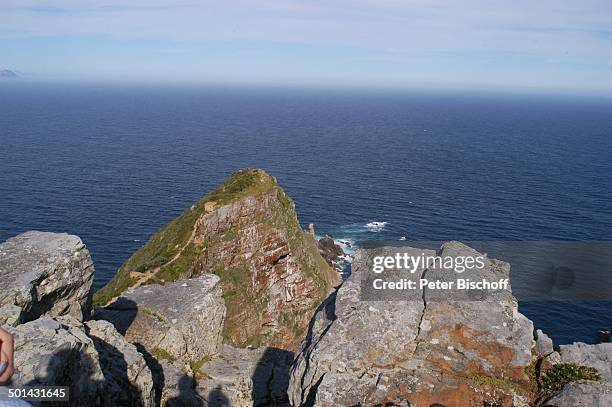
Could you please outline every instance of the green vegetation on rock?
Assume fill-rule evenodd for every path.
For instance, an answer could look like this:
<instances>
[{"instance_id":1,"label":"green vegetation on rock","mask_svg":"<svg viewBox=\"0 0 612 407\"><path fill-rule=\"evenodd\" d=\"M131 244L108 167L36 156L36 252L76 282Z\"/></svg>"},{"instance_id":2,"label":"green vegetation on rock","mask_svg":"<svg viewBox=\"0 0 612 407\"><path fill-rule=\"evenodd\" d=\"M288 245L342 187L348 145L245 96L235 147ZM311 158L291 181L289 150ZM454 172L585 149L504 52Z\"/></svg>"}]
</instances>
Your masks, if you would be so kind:
<instances>
[{"instance_id":1,"label":"green vegetation on rock","mask_svg":"<svg viewBox=\"0 0 612 407\"><path fill-rule=\"evenodd\" d=\"M138 310L151 316L158 320L160 322L164 323L166 322L165 318L161 314L156 311L146 307L140 307Z\"/></svg>"},{"instance_id":2,"label":"green vegetation on rock","mask_svg":"<svg viewBox=\"0 0 612 407\"><path fill-rule=\"evenodd\" d=\"M250 273L245 269L238 269L228 270L220 267L214 270L214 274L218 275L221 279L223 286L223 296L227 309L226 317L223 329L223 334L224 342L229 343L236 332L243 329L240 323L234 316L240 315L244 312L254 317L262 313L268 301L268 296L264 293L256 293L249 289L250 285ZM255 336L249 339L246 345L257 347L267 339L261 336ZM248 303L248 306L243 306Z\"/></svg>"},{"instance_id":3,"label":"green vegetation on rock","mask_svg":"<svg viewBox=\"0 0 612 407\"><path fill-rule=\"evenodd\" d=\"M484 386L489 386L503 390L510 393L519 390L518 386L506 380L499 378L490 376L478 375L474 375L469 378L474 382Z\"/></svg>"},{"instance_id":4,"label":"green vegetation on rock","mask_svg":"<svg viewBox=\"0 0 612 407\"><path fill-rule=\"evenodd\" d=\"M324 274L320 272L329 268L324 258L320 255L317 242L309 237L301 228L295 214L294 204L290 197L280 189L279 200L282 206L282 211L279 211L273 226L280 228L286 227L288 232L288 238L290 249L295 255L303 270L316 282L321 296L325 295L329 286Z\"/></svg>"},{"instance_id":5,"label":"green vegetation on rock","mask_svg":"<svg viewBox=\"0 0 612 407\"><path fill-rule=\"evenodd\" d=\"M561 390L566 383L582 380L597 381L601 381L601 377L596 369L592 367L579 365L572 363L562 363L555 365L544 373L542 377L542 388L545 392L550 393Z\"/></svg>"},{"instance_id":6,"label":"green vegetation on rock","mask_svg":"<svg viewBox=\"0 0 612 407\"><path fill-rule=\"evenodd\" d=\"M275 187L279 188L274 178L263 171L258 169L244 169L233 174L222 184L165 226L151 237L148 242L130 257L121 267L111 281L94 295L94 305L104 305L122 293L134 284L134 279L130 276L130 272L144 273L153 269L160 268L161 272L152 282L173 281L183 276L188 272L183 268L189 261L174 257L194 257L193 247L187 247L197 220L206 213L206 203L213 202L218 206L230 203L248 195L256 195ZM165 268L163 266L172 261L172 264Z\"/></svg>"},{"instance_id":7,"label":"green vegetation on rock","mask_svg":"<svg viewBox=\"0 0 612 407\"><path fill-rule=\"evenodd\" d=\"M190 369L191 369L194 380L200 380L208 378L208 377L205 373L201 371L201 369L203 365L211 360L211 356L207 356L203 358L195 361L190 362Z\"/></svg>"},{"instance_id":8,"label":"green vegetation on rock","mask_svg":"<svg viewBox=\"0 0 612 407\"><path fill-rule=\"evenodd\" d=\"M102 306L108 303L116 296L124 292L134 284L134 280L130 277L129 273L122 271L123 265L113 279L104 287L100 290L94 294L93 303L94 306Z\"/></svg>"},{"instance_id":9,"label":"green vegetation on rock","mask_svg":"<svg viewBox=\"0 0 612 407\"><path fill-rule=\"evenodd\" d=\"M166 360L170 362L175 362L176 358L165 350L161 348L155 348L152 353L155 358L159 360Z\"/></svg>"},{"instance_id":10,"label":"green vegetation on rock","mask_svg":"<svg viewBox=\"0 0 612 407\"><path fill-rule=\"evenodd\" d=\"M294 203L277 183L275 178L258 169L245 169L235 173L222 184L151 237L149 241L128 259L111 281L95 295L94 302L98 305L105 305L132 285L162 284L207 273L218 274L227 311L223 329L224 341L235 346L258 346L272 344L294 348L304 336L310 314L326 296L332 284L333 272L319 252L316 240L301 228L296 215ZM279 309L287 292L272 284L290 284L292 300Z\"/></svg>"},{"instance_id":11,"label":"green vegetation on rock","mask_svg":"<svg viewBox=\"0 0 612 407\"><path fill-rule=\"evenodd\" d=\"M601 381L601 377L596 369L592 367L577 365L574 363L563 363L557 364L546 370L541 370L541 365L545 358L541 357L525 367L525 371L529 378L532 389L532 405L538 407L548 405L546 401L557 392L563 389L566 384L580 380Z\"/></svg>"}]
</instances>

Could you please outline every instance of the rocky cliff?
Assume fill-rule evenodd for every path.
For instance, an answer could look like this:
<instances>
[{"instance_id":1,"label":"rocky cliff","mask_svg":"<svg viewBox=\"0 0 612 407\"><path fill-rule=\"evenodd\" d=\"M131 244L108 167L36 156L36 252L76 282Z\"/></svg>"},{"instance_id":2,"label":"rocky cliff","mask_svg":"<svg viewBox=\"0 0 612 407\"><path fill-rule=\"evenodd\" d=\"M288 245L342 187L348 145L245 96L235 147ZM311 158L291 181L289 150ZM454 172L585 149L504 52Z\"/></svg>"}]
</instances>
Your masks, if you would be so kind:
<instances>
[{"instance_id":1,"label":"rocky cliff","mask_svg":"<svg viewBox=\"0 0 612 407\"><path fill-rule=\"evenodd\" d=\"M97 304L106 304L129 288L152 283L160 284L210 273L218 274L227 310L223 331L224 342L238 347L268 345L286 349L295 349L303 337L313 311L339 281L337 273L332 270L318 252L316 241L300 228L293 203L277 183L275 178L258 169L245 169L234 174L220 186L158 232L122 266L113 280L96 295Z\"/></svg>"},{"instance_id":2,"label":"rocky cliff","mask_svg":"<svg viewBox=\"0 0 612 407\"><path fill-rule=\"evenodd\" d=\"M352 275L325 300L320 299L331 282L322 277L330 267L314 268L318 263L316 242L299 229L292 204L268 174L253 170L239 173L158 234L125 264L120 274L103 294L110 299L91 313L91 284L94 269L88 250L77 236L30 231L0 244L0 324L15 336L15 373L11 385L69 386L71 396L68 405L133 406L379 406L428 407L477 405L490 407L529 406L587 407L612 405L612 344L589 345L580 343L556 348L542 331L533 332L533 323L520 313L510 286L487 293L463 291L441 292L429 289L398 292L387 298L378 298L367 290L374 257L405 253L417 256L438 255L445 258L476 257L481 254L458 242L447 242L437 250L389 247L359 251L354 259ZM510 277L510 264L485 257L483 269L470 273L470 278L494 281ZM275 346L236 347L241 338L264 338L271 343L294 344L304 319L309 321L297 357L290 351ZM457 277L452 270L434 267L420 268L405 278L449 281ZM249 335L228 330L227 318L231 315ZM255 292L268 302L252 302ZM183 234L188 240L167 240Z\"/></svg>"},{"instance_id":3,"label":"rocky cliff","mask_svg":"<svg viewBox=\"0 0 612 407\"><path fill-rule=\"evenodd\" d=\"M385 301L363 296L373 256L393 255L399 251L416 256L437 254L443 257L474 256L479 254L472 249L457 242L448 242L436 252L412 248L385 248L360 251L353 262L353 273L334 295L327 300L314 317L302 349L292 368L288 393L293 406L346 406L363 405L428 407L433 406L513 406L544 405L552 393L536 385L546 374L542 363L544 356L537 354L532 322L518 312L517 302L508 287L481 298L465 292L446 292L442 295L427 289L399 294ZM510 264L487 258L477 278L487 278L492 281L509 277ZM450 281L456 277L448 270L433 268L419 268L415 273L402 276L417 281L422 278ZM540 339L539 348L552 350L552 343L547 345ZM591 360L574 358L578 362L595 363ZM594 355L593 360L602 360L602 355ZM590 347L587 353L593 353L595 348ZM599 392L592 397L600 400Z\"/></svg>"}]
</instances>

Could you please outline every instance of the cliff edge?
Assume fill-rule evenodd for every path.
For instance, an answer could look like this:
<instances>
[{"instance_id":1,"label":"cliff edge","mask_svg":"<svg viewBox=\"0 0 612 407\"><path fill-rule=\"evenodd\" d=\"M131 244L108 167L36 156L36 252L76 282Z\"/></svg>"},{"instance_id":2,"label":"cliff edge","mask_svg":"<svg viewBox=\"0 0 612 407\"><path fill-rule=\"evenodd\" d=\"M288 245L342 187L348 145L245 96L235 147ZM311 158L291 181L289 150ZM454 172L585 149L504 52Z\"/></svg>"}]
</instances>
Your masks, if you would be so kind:
<instances>
[{"instance_id":1,"label":"cliff edge","mask_svg":"<svg viewBox=\"0 0 612 407\"><path fill-rule=\"evenodd\" d=\"M561 356L554 357L552 342L541 332L535 342L532 322L518 311L518 304L509 286L484 295L465 291L439 291L428 289L401 291L387 298L368 296L373 259L378 256L394 256L397 252L415 256L438 256L452 258L471 256L484 258L484 268L468 276L475 280L483 278L493 281L510 278L510 264L490 258L459 242L446 242L437 251L406 247L386 247L359 251L353 262L353 272L335 294L328 298L315 315L300 353L292 366L288 393L292 406L405 406L418 407L441 406L564 406L611 405L608 383L610 351L609 345L585 345L580 356L569 357L569 347L561 347ZM417 282L421 279L452 281L456 278L455 272L440 267L421 267L413 274L403 272L400 276ZM576 402L576 393L571 386L577 386L584 393L577 398L589 397L593 404ZM562 403L551 402L551 397L563 397ZM557 396L561 388L569 393Z\"/></svg>"}]
</instances>

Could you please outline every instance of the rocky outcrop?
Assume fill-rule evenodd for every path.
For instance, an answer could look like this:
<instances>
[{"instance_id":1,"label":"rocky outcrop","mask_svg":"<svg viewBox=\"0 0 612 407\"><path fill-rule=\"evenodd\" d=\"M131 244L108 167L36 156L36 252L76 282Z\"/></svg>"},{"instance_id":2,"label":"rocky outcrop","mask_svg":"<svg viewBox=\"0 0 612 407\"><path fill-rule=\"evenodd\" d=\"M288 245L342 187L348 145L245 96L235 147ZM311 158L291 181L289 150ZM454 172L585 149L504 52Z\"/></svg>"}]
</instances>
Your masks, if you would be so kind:
<instances>
[{"instance_id":1,"label":"rocky outcrop","mask_svg":"<svg viewBox=\"0 0 612 407\"><path fill-rule=\"evenodd\" d=\"M603 407L612 405L612 391L609 387L597 382L589 381L580 381L566 384L559 394L546 401L545 406L550 407Z\"/></svg>"},{"instance_id":2,"label":"rocky outcrop","mask_svg":"<svg viewBox=\"0 0 612 407\"><path fill-rule=\"evenodd\" d=\"M550 354L554 351L552 339L547 336L542 330L538 329L536 332L536 346L535 350L538 356L546 356Z\"/></svg>"},{"instance_id":3,"label":"rocky outcrop","mask_svg":"<svg viewBox=\"0 0 612 407\"><path fill-rule=\"evenodd\" d=\"M45 314L52 316L70 315L81 321L89 316L91 304L91 286L93 281L94 267L89 253L81 239L73 235L30 231L9 239L0 245L0 303L5 315L12 314L13 325L33 320ZM19 307L18 317L14 307Z\"/></svg>"},{"instance_id":4,"label":"rocky outcrop","mask_svg":"<svg viewBox=\"0 0 612 407\"><path fill-rule=\"evenodd\" d=\"M287 351L271 348L243 349L221 344L221 334L225 313L219 277L211 274L205 274L199 277L162 285L148 285L128 290L107 307L97 309L93 317L110 321L131 341L150 356L149 366L159 374L158 385L161 392L161 403L165 405L200 406L205 403L212 405L225 405L221 401L229 401L234 406L245 406L287 403L288 373L293 354ZM95 321L87 324L102 323L107 321Z\"/></svg>"},{"instance_id":5,"label":"rocky outcrop","mask_svg":"<svg viewBox=\"0 0 612 407\"><path fill-rule=\"evenodd\" d=\"M312 312L339 280L338 273L331 269L320 255L315 240L299 226L293 203L272 177L261 170L247 169L233 174L228 180L157 233L121 267L117 275L96 297L97 304L107 304L129 288L144 283L164 283L211 273L219 276L227 311L223 332L225 342L237 347L254 346L274 346L286 349L295 349L303 338Z\"/></svg>"},{"instance_id":6,"label":"rocky outcrop","mask_svg":"<svg viewBox=\"0 0 612 407\"><path fill-rule=\"evenodd\" d=\"M546 405L562 407L575 407L608 406L612 406L612 343L605 343L594 345L590 345L582 343L575 343L571 345L561 345L558 353L556 352L551 355L552 364L574 364L578 366L586 366L595 368L601 377L601 381L590 381L582 380L566 384L559 393L554 395L546 401Z\"/></svg>"},{"instance_id":7,"label":"rocky outcrop","mask_svg":"<svg viewBox=\"0 0 612 407\"><path fill-rule=\"evenodd\" d=\"M0 323L14 334L16 374L12 384L69 386L71 396L69 405L200 406L227 405L324 406L347 405L423 406L442 405L524 406L528 405L583 406L612 406L612 344L562 346L556 353L551 339L538 329L534 339L532 323L520 313L509 286L490 291L399 290L382 299L371 287L373 257L400 254L454 258L482 256L462 243L448 242L437 250L387 247L360 251L353 262L353 273L339 289L323 300L338 276L318 253L341 256L330 237L318 243L298 225L293 204L272 177L257 169L238 173L159 232L126 263L97 299L106 306L97 308L93 320L88 320L93 267L88 251L77 236L29 231L0 245ZM595 370L602 381L577 380L548 390L544 384L551 370L561 366L588 366L587 373ZM498 281L509 278L510 264L484 256L484 267L463 277ZM451 281L457 278L455 271L433 266L418 268L414 274L389 272L389 277ZM295 360L291 350L303 338L302 347Z\"/></svg>"},{"instance_id":8,"label":"rocky outcrop","mask_svg":"<svg viewBox=\"0 0 612 407\"><path fill-rule=\"evenodd\" d=\"M383 248L358 252L353 264L353 274L316 314L301 352L292 368L289 395L293 406L308 405L324 406L341 405L396 405L429 406L438 403L445 405L526 405L531 389L525 368L533 362L532 350L535 346L532 323L518 311L516 300L509 289L495 291L484 297L465 292L439 293L432 290L410 290L385 301L378 301L364 292L373 255L393 255L399 251L416 256L423 255L457 256L480 255L470 248L457 242L443 244L437 252L411 248ZM475 279L486 277L493 281L508 277L510 268L507 263L487 258L483 269L469 276ZM451 281L457 278L455 272L433 267L418 270L413 274L402 273L402 277L417 280L423 278Z\"/></svg>"},{"instance_id":9,"label":"rocky outcrop","mask_svg":"<svg viewBox=\"0 0 612 407\"><path fill-rule=\"evenodd\" d=\"M16 373L13 378L12 384L22 386L68 386L70 390L70 403L75 406L96 404L101 405L111 405L103 388L104 378L98 358L98 353L92 340L86 335L82 324L70 317L55 319L48 316L44 316L38 319L18 326L9 331L14 335L15 347L15 361Z\"/></svg>"},{"instance_id":10,"label":"rocky outcrop","mask_svg":"<svg viewBox=\"0 0 612 407\"><path fill-rule=\"evenodd\" d=\"M108 406L123 405L154 406L152 375L141 354L118 333L112 325L102 321L83 322L90 314L92 284L94 269L89 253L79 238L71 235L39 232L28 232L11 239L0 245L0 323L13 334L15 350L15 371L11 385L34 386L68 386L70 391L69 406L93 405Z\"/></svg>"},{"instance_id":11,"label":"rocky outcrop","mask_svg":"<svg viewBox=\"0 0 612 407\"><path fill-rule=\"evenodd\" d=\"M124 335L128 341L143 347L152 355L163 355L169 358L182 360L186 364L212 357L221 349L221 333L226 312L218 277L209 273L196 278L169 283L164 286L155 284L127 290L122 296L105 308L95 310L94 318L109 321Z\"/></svg>"},{"instance_id":12,"label":"rocky outcrop","mask_svg":"<svg viewBox=\"0 0 612 407\"><path fill-rule=\"evenodd\" d=\"M590 366L596 368L604 381L612 383L612 343L605 343L592 345L579 342L571 345L561 345L559 348L559 363L574 363L578 365Z\"/></svg>"},{"instance_id":13,"label":"rocky outcrop","mask_svg":"<svg viewBox=\"0 0 612 407\"><path fill-rule=\"evenodd\" d=\"M204 400L208 401L212 405L230 405L234 407L267 406L289 406L286 392L289 378L289 370L294 354L284 350L272 348L244 349L234 348L225 344L223 351L209 362L205 363L194 373L197 380L196 390Z\"/></svg>"},{"instance_id":14,"label":"rocky outcrop","mask_svg":"<svg viewBox=\"0 0 612 407\"><path fill-rule=\"evenodd\" d=\"M124 337L119 334L112 324L105 321L87 321L87 335L91 338L98 353L98 358L105 382L106 394L111 397L113 405L147 406L155 406L154 384L152 374L142 354L138 352L135 346L126 341Z\"/></svg>"},{"instance_id":15,"label":"rocky outcrop","mask_svg":"<svg viewBox=\"0 0 612 407\"><path fill-rule=\"evenodd\" d=\"M318 245L319 251L322 256L327 262L330 266L335 268L340 261L345 257L345 254L341 247L337 244L335 242L331 236L325 235L324 237L318 240Z\"/></svg>"},{"instance_id":16,"label":"rocky outcrop","mask_svg":"<svg viewBox=\"0 0 612 407\"><path fill-rule=\"evenodd\" d=\"M15 363L16 371L11 385L20 386L69 386L70 397L69 405L74 406L92 405L109 406L123 405L146 406L154 406L152 375L140 353L120 335L116 331L110 324L100 321L89 321L87 327L70 316L54 318L44 316L38 319L9 329L14 336L15 344Z\"/></svg>"}]
</instances>

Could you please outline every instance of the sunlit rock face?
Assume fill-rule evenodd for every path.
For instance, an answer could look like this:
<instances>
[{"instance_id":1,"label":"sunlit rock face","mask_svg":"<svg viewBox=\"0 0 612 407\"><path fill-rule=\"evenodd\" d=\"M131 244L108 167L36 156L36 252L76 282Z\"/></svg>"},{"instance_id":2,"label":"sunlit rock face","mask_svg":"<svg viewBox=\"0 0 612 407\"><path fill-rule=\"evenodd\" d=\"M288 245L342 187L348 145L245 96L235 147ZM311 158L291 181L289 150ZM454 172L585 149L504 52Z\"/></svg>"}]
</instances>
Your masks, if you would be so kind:
<instances>
[{"instance_id":1,"label":"sunlit rock face","mask_svg":"<svg viewBox=\"0 0 612 407\"><path fill-rule=\"evenodd\" d=\"M69 315L80 321L88 317L91 310L91 289L94 273L94 266L89 252L79 237L62 233L30 231L9 239L0 245L0 307L5 310L13 310L12 325L36 319L43 315L58 316Z\"/></svg>"},{"instance_id":2,"label":"sunlit rock face","mask_svg":"<svg viewBox=\"0 0 612 407\"><path fill-rule=\"evenodd\" d=\"M97 294L97 302L102 305L110 303L128 288L145 284L157 283L161 284L211 273L219 276L227 311L223 329L224 342L237 347L254 346L270 346L290 350L296 350L303 338L313 312L340 279L338 273L330 267L320 255L315 239L300 228L293 202L277 183L275 178L258 169L245 169L234 174L220 186L158 232L122 266L115 278Z\"/></svg>"},{"instance_id":3,"label":"sunlit rock face","mask_svg":"<svg viewBox=\"0 0 612 407\"><path fill-rule=\"evenodd\" d=\"M143 347L150 354L162 353L172 358L181 360L186 364L214 356L221 348L221 334L226 311L219 283L219 276L206 274L197 278L182 280L162 286L157 284L147 285L126 291L115 301L104 308L97 308L93 318L109 321L131 342Z\"/></svg>"},{"instance_id":4,"label":"sunlit rock face","mask_svg":"<svg viewBox=\"0 0 612 407\"><path fill-rule=\"evenodd\" d=\"M289 395L293 406L308 405L326 406L341 405L398 405L429 406L438 403L447 406L490 403L505 405L525 405L530 397L531 388L525 368L533 362L532 350L535 346L532 322L518 312L517 303L509 288L496 291L481 299L472 298L464 292L447 292L443 295L428 289L412 291L391 301L362 300L362 281L371 267L373 256L394 255L396 247L359 251L353 263L353 273L338 291L336 297L331 297L315 316L301 352L292 368ZM436 252L407 247L401 250L414 255L469 256L481 255L459 242L448 242ZM510 269L508 263L486 258L485 266L477 275L493 280L508 278ZM422 268L404 276L417 281L421 278L449 280L457 278L452 271Z\"/></svg>"}]
</instances>

